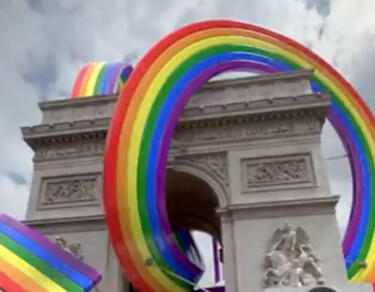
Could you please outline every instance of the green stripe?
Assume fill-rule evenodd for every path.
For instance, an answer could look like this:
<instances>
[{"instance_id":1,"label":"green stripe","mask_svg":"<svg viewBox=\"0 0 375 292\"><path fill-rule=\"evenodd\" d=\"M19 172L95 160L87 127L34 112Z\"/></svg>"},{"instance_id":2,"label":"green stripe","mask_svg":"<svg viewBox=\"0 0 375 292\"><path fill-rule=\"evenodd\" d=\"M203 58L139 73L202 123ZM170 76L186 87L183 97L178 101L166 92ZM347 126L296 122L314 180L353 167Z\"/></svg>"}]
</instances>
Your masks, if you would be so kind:
<instances>
[{"instance_id":1,"label":"green stripe","mask_svg":"<svg viewBox=\"0 0 375 292\"><path fill-rule=\"evenodd\" d=\"M11 239L6 236L2 233L0 233L0 244L6 248L32 266L44 275L66 290L70 292L84 292L83 288L81 287L59 272L57 271L45 262Z\"/></svg>"},{"instance_id":2,"label":"green stripe","mask_svg":"<svg viewBox=\"0 0 375 292\"><path fill-rule=\"evenodd\" d=\"M357 264L359 261L363 261L365 260L370 249L375 227L375 217L371 215L375 209L375 202L374 198L375 186L375 179L374 158L371 153L370 147L364 135L362 130L353 116L346 107L336 94L332 91L319 80L315 78L314 82L324 89L328 93L329 93L349 120L358 136L360 143L364 150L366 159L366 164L369 170L370 179L370 191L371 201L369 221L366 223L368 224L366 229L365 238L363 242L359 253L355 261L356 263L351 264L348 270L348 276L350 280L354 276L359 270L364 269Z\"/></svg>"},{"instance_id":3,"label":"green stripe","mask_svg":"<svg viewBox=\"0 0 375 292\"><path fill-rule=\"evenodd\" d=\"M229 44L225 45L214 46L199 52L195 54L181 64L172 74L163 85L154 102L144 130L139 158L138 171L138 181L139 207L144 235L148 238L147 242L151 252L155 258L158 258L158 264L165 266L165 262L160 257L153 239L150 226L148 220L146 198L146 193L145 182L147 170L148 154L151 136L157 117L168 93L176 82L187 69L203 59L218 53L231 52L246 52L253 53L270 58L274 60L279 61L297 70L305 68L290 60L289 60L278 54L273 53L257 48L245 46ZM332 97L339 105L351 121L358 134L362 145L366 152L370 170L370 174L374 173L372 156L370 155L368 143L364 138L362 131L351 114L339 99L337 95L330 91L328 86L319 79L314 74L311 79L328 93L331 93ZM370 216L369 228L367 230L366 239L361 250L361 257L367 255L372 236L374 231L375 219ZM374 178L371 174L371 192L373 194ZM351 272L351 276L358 271L358 267L352 267ZM372 210L375 203L372 199Z\"/></svg>"},{"instance_id":4,"label":"green stripe","mask_svg":"<svg viewBox=\"0 0 375 292\"><path fill-rule=\"evenodd\" d=\"M109 64L105 64L101 69L99 73L95 82L95 85L93 95L98 95L103 93L100 92L103 81L103 79L107 70L109 66Z\"/></svg>"}]
</instances>

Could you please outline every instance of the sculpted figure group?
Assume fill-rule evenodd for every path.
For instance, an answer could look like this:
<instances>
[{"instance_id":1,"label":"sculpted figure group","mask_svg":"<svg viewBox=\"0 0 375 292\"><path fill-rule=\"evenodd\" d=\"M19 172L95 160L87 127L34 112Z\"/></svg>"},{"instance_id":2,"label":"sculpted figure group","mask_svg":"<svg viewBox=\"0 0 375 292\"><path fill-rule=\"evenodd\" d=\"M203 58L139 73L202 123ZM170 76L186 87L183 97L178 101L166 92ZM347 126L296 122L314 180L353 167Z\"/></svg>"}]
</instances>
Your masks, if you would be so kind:
<instances>
[{"instance_id":1,"label":"sculpted figure group","mask_svg":"<svg viewBox=\"0 0 375 292\"><path fill-rule=\"evenodd\" d=\"M69 244L67 242L64 238L60 236L56 236L55 238L55 242L63 249L67 252L73 255L80 260L83 260L82 249L81 251L81 246L79 243Z\"/></svg>"},{"instance_id":2,"label":"sculpted figure group","mask_svg":"<svg viewBox=\"0 0 375 292\"><path fill-rule=\"evenodd\" d=\"M265 260L265 270L263 282L265 287L277 287L281 286L290 287L301 287L316 284L320 285L324 283L323 275L318 263L318 258L313 251L313 249L309 242L309 239L305 231L299 227L295 228L287 221L282 229L277 229L274 234L272 239L270 251L267 254Z\"/></svg>"}]
</instances>

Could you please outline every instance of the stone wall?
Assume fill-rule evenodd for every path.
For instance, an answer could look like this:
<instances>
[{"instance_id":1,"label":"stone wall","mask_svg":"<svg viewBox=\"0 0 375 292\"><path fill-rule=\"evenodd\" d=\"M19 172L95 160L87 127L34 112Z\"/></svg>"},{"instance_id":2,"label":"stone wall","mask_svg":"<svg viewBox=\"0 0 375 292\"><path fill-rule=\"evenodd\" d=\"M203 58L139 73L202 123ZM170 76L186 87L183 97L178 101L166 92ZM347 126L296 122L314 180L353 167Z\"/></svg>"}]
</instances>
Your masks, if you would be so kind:
<instances>
[{"instance_id":1,"label":"stone wall","mask_svg":"<svg viewBox=\"0 0 375 292\"><path fill-rule=\"evenodd\" d=\"M328 223L332 228L337 228L332 211L338 197L331 197L323 166L320 150L320 135L329 103L329 96L313 94L310 87L311 70L273 75L212 82L202 87L187 103L176 129L169 155L169 166L198 176L207 182L216 192L220 205L219 213L222 218L222 236L224 245L226 278L228 291L247 291L249 282L255 284L253 292L259 292L263 270L259 265L265 251L263 246L266 239L283 217L291 215L286 210L292 208L306 211L305 205L309 205L309 216L292 215L293 219L304 225L314 237L320 236L310 220ZM102 271L104 278L100 287L101 291L123 291L128 289L110 245L104 221L101 188L102 159L107 129L116 100L116 96L102 96L75 100L65 100L41 103L40 108L43 113L42 124L22 129L24 139L34 151L34 175L27 215L27 223L50 236L61 236L69 242L81 244L84 260ZM327 262L326 270L337 269L342 280L343 267L338 259L339 252L331 254L318 242L314 242ZM332 232L333 248L339 251L339 241ZM271 208L269 204L276 201L280 202ZM257 228L262 228L255 238ZM275 208L280 211L276 217ZM336 260L329 264L332 257ZM291 200L296 203L293 208Z\"/></svg>"}]
</instances>

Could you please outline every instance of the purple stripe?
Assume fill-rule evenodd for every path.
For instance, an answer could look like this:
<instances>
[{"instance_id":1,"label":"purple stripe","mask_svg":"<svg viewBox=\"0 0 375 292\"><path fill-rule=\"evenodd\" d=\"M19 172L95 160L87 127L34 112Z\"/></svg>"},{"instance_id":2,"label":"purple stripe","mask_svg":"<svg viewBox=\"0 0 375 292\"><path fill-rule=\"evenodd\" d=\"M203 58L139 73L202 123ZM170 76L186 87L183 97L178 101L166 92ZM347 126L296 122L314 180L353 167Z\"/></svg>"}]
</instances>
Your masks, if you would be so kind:
<instances>
[{"instance_id":1,"label":"purple stripe","mask_svg":"<svg viewBox=\"0 0 375 292\"><path fill-rule=\"evenodd\" d=\"M111 78L110 76L108 91L109 94L114 93L116 93L118 83L120 75L123 70L124 66L128 66L127 64L123 63L118 63L115 68L112 69Z\"/></svg>"},{"instance_id":2,"label":"purple stripe","mask_svg":"<svg viewBox=\"0 0 375 292\"><path fill-rule=\"evenodd\" d=\"M56 244L53 243L43 235L29 228L25 225L3 214L0 214L0 221L17 231L28 237L30 239L53 254L61 260L90 279L97 284L101 280L101 276L99 272L86 265L86 264L80 261L70 254L66 252Z\"/></svg>"},{"instance_id":3,"label":"purple stripe","mask_svg":"<svg viewBox=\"0 0 375 292\"><path fill-rule=\"evenodd\" d=\"M361 164L358 155L355 155L356 151L356 148L352 141L349 131L345 128L343 123L337 113L331 110L330 110L328 118L335 129L339 135L340 138L348 155L351 168L352 181L353 185L353 199L351 212L349 221L347 226L345 235L342 244L343 253L346 255L349 253L359 227L361 216L363 200L363 184Z\"/></svg>"},{"instance_id":4,"label":"purple stripe","mask_svg":"<svg viewBox=\"0 0 375 292\"><path fill-rule=\"evenodd\" d=\"M133 67L131 65L127 65L123 71L122 70L121 75L125 75L126 76L126 80L125 81L129 78L130 75L133 70Z\"/></svg>"},{"instance_id":5,"label":"purple stripe","mask_svg":"<svg viewBox=\"0 0 375 292\"><path fill-rule=\"evenodd\" d=\"M125 65L125 66L121 72L120 73L117 80L118 80L116 87L116 91L118 88L119 90L120 84L124 86L130 75L133 70L133 67L130 65Z\"/></svg>"},{"instance_id":6,"label":"purple stripe","mask_svg":"<svg viewBox=\"0 0 375 292\"><path fill-rule=\"evenodd\" d=\"M228 71L235 68L237 69L242 67L247 71L267 73L274 73L278 71L272 67L255 62L242 60L244 61L235 61L219 63L211 67L204 71L188 84L185 89L176 102L174 109L165 128L166 129L161 143L157 173L157 194L161 194L158 197L158 208L160 217L160 221L163 232L172 252L181 263L187 266L194 265L179 249L173 237L173 233L169 224L166 207L165 188L165 180L168 151L174 131L175 126L188 99L202 84L211 78L225 71Z\"/></svg>"}]
</instances>

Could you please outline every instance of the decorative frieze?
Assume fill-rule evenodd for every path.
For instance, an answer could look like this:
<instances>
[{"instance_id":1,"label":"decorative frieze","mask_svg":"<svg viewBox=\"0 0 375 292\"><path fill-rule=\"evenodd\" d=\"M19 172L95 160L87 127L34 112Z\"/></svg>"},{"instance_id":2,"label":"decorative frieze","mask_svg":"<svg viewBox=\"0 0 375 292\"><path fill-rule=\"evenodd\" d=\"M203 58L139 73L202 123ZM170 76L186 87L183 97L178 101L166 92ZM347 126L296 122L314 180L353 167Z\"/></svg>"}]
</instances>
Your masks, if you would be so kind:
<instances>
[{"instance_id":1,"label":"decorative frieze","mask_svg":"<svg viewBox=\"0 0 375 292\"><path fill-rule=\"evenodd\" d=\"M73 176L53 178L44 178L42 182L42 188L39 207L40 209L49 208L56 208L74 205L75 206L99 204L98 200L100 192L100 180L101 176L98 174L88 174L84 175Z\"/></svg>"},{"instance_id":2,"label":"decorative frieze","mask_svg":"<svg viewBox=\"0 0 375 292\"><path fill-rule=\"evenodd\" d=\"M90 140L84 141L64 142L51 144L41 145L37 147L35 152L34 159L35 162L54 160L66 159L87 157L96 156L102 156L104 149L104 138L101 140Z\"/></svg>"},{"instance_id":3,"label":"decorative frieze","mask_svg":"<svg viewBox=\"0 0 375 292\"><path fill-rule=\"evenodd\" d=\"M183 124L178 127L175 133L174 139L181 145L187 146L201 144L220 143L241 141L249 139L262 139L273 138L277 136L296 135L301 133L306 134L317 134L320 132L322 124L316 118L308 117L292 118L286 118L281 121L276 116L274 119L266 120L259 118L255 119L243 118L214 120L203 122L189 123Z\"/></svg>"},{"instance_id":4,"label":"decorative frieze","mask_svg":"<svg viewBox=\"0 0 375 292\"><path fill-rule=\"evenodd\" d=\"M270 190L281 189L285 187L289 188L294 187L306 186L314 184L314 178L311 158L309 154L304 154L300 155L276 156L263 158L246 159L242 161L243 185L243 191L248 192L264 190Z\"/></svg>"},{"instance_id":5,"label":"decorative frieze","mask_svg":"<svg viewBox=\"0 0 375 292\"><path fill-rule=\"evenodd\" d=\"M172 143L172 148L176 148L176 144L183 147L189 147L197 145L205 145L219 143L226 143L273 138L291 135L305 134L319 134L322 124L316 117L310 115L294 117L292 113L289 114L275 114L271 117L246 117L224 118L191 122L184 122L179 124L176 130L174 137L175 144ZM105 132L96 135L86 134L81 134L77 136L48 138L39 140L40 141L32 145L35 151L34 161L38 162L98 156L103 156L105 141Z\"/></svg>"}]
</instances>

